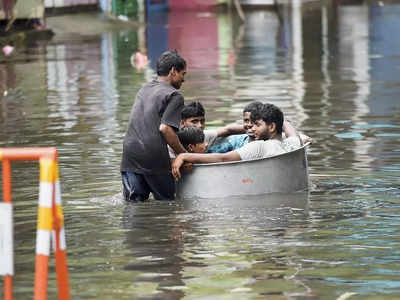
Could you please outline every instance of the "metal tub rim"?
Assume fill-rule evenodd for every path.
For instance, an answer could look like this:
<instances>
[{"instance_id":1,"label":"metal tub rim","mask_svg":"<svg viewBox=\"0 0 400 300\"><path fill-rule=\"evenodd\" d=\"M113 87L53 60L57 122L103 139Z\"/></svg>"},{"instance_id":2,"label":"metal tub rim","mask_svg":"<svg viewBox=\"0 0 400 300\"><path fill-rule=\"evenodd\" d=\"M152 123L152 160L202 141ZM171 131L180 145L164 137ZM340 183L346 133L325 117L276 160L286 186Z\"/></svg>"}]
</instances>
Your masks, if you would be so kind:
<instances>
[{"instance_id":1,"label":"metal tub rim","mask_svg":"<svg viewBox=\"0 0 400 300\"><path fill-rule=\"evenodd\" d=\"M312 143L308 142L301 147L294 150L288 152L275 155L264 158L258 158L246 160L233 161L227 162L204 163L197 163L192 165L195 166L214 166L218 165L237 164L241 164L249 162L266 160L273 159L273 158L285 156L298 151L301 151L302 149L306 150L306 148Z\"/></svg>"}]
</instances>

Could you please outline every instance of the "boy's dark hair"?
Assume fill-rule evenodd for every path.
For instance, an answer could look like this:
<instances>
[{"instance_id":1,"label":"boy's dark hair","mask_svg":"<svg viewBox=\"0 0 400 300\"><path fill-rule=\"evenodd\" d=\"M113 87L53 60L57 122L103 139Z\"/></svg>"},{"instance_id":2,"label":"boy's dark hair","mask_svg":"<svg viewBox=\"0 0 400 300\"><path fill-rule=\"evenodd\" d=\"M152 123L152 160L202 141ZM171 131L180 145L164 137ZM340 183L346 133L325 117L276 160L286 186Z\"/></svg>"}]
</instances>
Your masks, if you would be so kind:
<instances>
[{"instance_id":1,"label":"boy's dark hair","mask_svg":"<svg viewBox=\"0 0 400 300\"><path fill-rule=\"evenodd\" d=\"M203 143L205 138L203 130L200 129L202 128L192 126L188 127L183 127L178 131L177 135L181 143L186 150L188 150L188 146L191 144L193 145L201 143Z\"/></svg>"},{"instance_id":2,"label":"boy's dark hair","mask_svg":"<svg viewBox=\"0 0 400 300\"><path fill-rule=\"evenodd\" d=\"M243 110L243 113L249 112L251 113L256 112L261 110L264 104L262 102L258 101L253 101L245 106Z\"/></svg>"},{"instance_id":3,"label":"boy's dark hair","mask_svg":"<svg viewBox=\"0 0 400 300\"><path fill-rule=\"evenodd\" d=\"M173 67L179 72L185 69L186 67L186 61L180 56L176 50L172 50L174 51L167 51L161 54L161 55L158 59L156 67L157 69L157 75L160 76L167 76Z\"/></svg>"},{"instance_id":4,"label":"boy's dark hair","mask_svg":"<svg viewBox=\"0 0 400 300\"><path fill-rule=\"evenodd\" d=\"M183 120L194 117L201 117L205 115L205 111L203 105L199 102L191 102L187 104L186 104L182 110L181 112L181 116L182 120Z\"/></svg>"},{"instance_id":5,"label":"boy's dark hair","mask_svg":"<svg viewBox=\"0 0 400 300\"><path fill-rule=\"evenodd\" d=\"M267 124L275 123L276 125L276 130L278 134L281 134L283 125L284 117L282 111L276 106L272 104L263 104L263 107L258 111L252 112L250 118L252 122L254 122L258 120L262 120Z\"/></svg>"}]
</instances>

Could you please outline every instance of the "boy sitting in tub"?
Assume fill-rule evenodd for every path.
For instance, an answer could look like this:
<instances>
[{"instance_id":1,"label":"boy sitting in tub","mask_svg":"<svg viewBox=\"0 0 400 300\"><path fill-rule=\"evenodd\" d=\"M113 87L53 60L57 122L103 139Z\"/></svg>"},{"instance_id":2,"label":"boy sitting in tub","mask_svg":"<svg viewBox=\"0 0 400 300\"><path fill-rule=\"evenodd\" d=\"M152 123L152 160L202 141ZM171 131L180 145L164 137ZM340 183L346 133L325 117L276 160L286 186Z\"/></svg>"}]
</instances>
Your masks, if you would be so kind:
<instances>
[{"instance_id":1,"label":"boy sitting in tub","mask_svg":"<svg viewBox=\"0 0 400 300\"><path fill-rule=\"evenodd\" d=\"M177 133L180 142L185 149L190 153L205 153L207 148L207 144L205 141L205 135L202 129L198 127L181 127ZM168 147L170 158L173 159L177 156L176 155L172 148Z\"/></svg>"},{"instance_id":2,"label":"boy sitting in tub","mask_svg":"<svg viewBox=\"0 0 400 300\"><path fill-rule=\"evenodd\" d=\"M262 109L263 103L259 101L253 101L245 106L243 110L243 129L246 134L239 134L230 136L232 137L227 138L225 142L217 143L207 148L207 153L224 153L238 149L242 147L248 143L254 141L255 137L253 132L251 128L253 125L251 121L251 116L252 112L256 113Z\"/></svg>"},{"instance_id":3,"label":"boy sitting in tub","mask_svg":"<svg viewBox=\"0 0 400 300\"><path fill-rule=\"evenodd\" d=\"M205 153L207 148L207 144L205 141L205 136L204 131L197 127L183 127L178 131L177 135L181 143L186 150L190 153Z\"/></svg>"},{"instance_id":4,"label":"boy sitting in tub","mask_svg":"<svg viewBox=\"0 0 400 300\"><path fill-rule=\"evenodd\" d=\"M247 144L236 150L225 153L180 153L172 163L172 173L177 180L181 177L180 168L184 163L207 163L224 162L246 160L269 157L295 150L301 146L302 142L297 132L289 122L284 122L283 112L273 104L263 104L260 110L251 114L251 121L253 125L251 129L255 137L255 141ZM283 127L285 127L286 139L282 138Z\"/></svg>"}]
</instances>

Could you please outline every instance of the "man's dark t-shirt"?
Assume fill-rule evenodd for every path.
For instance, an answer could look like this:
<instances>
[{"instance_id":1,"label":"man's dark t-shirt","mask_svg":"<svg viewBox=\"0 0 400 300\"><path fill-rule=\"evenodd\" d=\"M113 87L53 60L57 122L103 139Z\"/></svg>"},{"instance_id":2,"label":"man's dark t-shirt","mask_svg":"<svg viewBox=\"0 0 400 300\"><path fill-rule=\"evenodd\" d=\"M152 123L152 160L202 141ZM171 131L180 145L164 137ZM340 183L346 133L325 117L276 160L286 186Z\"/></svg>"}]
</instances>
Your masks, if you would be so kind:
<instances>
[{"instance_id":1,"label":"man's dark t-shirt","mask_svg":"<svg viewBox=\"0 0 400 300\"><path fill-rule=\"evenodd\" d=\"M121 166L121 171L134 172L140 174L149 174L160 175L170 173L171 167L166 141L159 129L161 123L170 126L176 130L178 130L181 117L181 113L184 103L183 96L173 87L169 84L164 82L159 82L155 80L142 87L137 94L131 113L126 134L124 138L122 159Z\"/></svg>"}]
</instances>

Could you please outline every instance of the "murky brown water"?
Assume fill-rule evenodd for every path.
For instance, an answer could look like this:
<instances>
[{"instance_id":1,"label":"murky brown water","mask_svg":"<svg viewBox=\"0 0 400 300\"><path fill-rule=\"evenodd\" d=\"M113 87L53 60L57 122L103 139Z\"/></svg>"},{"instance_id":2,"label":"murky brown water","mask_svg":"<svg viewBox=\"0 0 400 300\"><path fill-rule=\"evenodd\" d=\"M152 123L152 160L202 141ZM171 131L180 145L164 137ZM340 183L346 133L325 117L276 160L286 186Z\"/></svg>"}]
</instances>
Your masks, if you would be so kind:
<instances>
[{"instance_id":1,"label":"murky brown water","mask_svg":"<svg viewBox=\"0 0 400 300\"><path fill-rule=\"evenodd\" d=\"M0 146L55 146L59 150L69 270L72 299L335 299L346 292L357 293L350 299L398 299L400 295L400 221L400 146L400 67L400 40L396 38L400 25L400 5L382 3L343 5L327 5L316 2L306 6L280 6L280 19L275 11L248 11L245 25L241 25L233 13L177 13L150 15L148 31L136 30L82 36L72 35L60 36L49 42L39 42L19 49L9 58L0 57L0 84L1 100L0 115ZM242 108L254 98L278 104L287 116L316 141L309 150L311 188L308 194L273 195L244 199L162 202L153 201L136 205L127 205L121 201L119 168L122 140L133 99L140 85L155 75L151 68L160 52L177 48L189 62L188 76L183 91L186 100L200 100L206 106L208 127L223 125L240 118ZM38 166L34 163L13 163L13 193L15 221L15 299L28 299L32 296L38 183ZM130 55L139 49L146 50L151 60L150 67L139 71L130 66ZM49 299L56 299L55 273L51 269Z\"/></svg>"}]
</instances>

